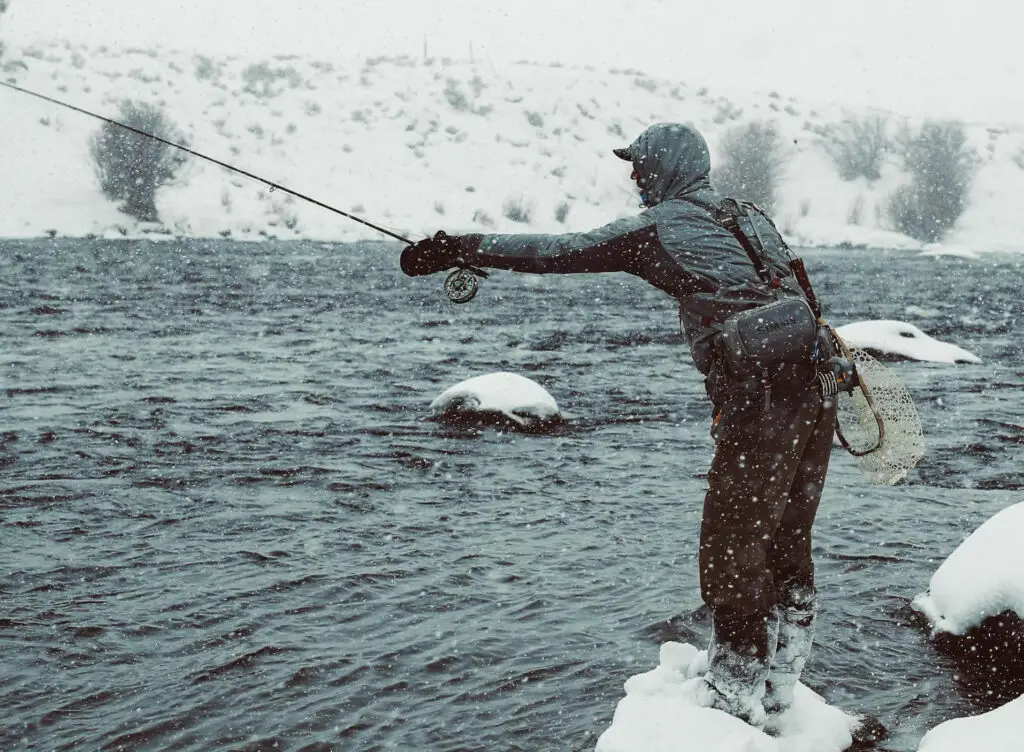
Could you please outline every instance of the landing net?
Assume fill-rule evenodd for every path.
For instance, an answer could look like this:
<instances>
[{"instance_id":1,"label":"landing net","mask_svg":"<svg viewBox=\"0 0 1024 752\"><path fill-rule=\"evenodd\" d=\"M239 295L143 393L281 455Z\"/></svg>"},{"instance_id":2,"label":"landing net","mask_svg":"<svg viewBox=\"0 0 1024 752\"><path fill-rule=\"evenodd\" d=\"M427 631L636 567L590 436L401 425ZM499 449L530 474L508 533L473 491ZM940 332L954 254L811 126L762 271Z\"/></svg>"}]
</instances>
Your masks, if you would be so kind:
<instances>
[{"instance_id":1,"label":"landing net","mask_svg":"<svg viewBox=\"0 0 1024 752\"><path fill-rule=\"evenodd\" d=\"M847 358L855 363L860 384L852 393L842 392L838 395L838 431L845 448L854 456L860 469L872 482L883 485L892 485L905 477L924 455L925 445L921 422L911 395L893 371L886 367L866 351L858 348L848 348L839 340Z\"/></svg>"}]
</instances>

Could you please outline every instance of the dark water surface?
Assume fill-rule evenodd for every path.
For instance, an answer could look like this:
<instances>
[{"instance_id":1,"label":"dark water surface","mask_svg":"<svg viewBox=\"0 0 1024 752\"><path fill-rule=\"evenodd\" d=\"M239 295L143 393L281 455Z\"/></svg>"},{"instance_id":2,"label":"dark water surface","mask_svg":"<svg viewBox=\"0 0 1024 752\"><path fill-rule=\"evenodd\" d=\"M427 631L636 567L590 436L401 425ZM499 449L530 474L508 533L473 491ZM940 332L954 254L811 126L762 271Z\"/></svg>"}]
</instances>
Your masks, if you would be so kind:
<instances>
[{"instance_id":1,"label":"dark water surface","mask_svg":"<svg viewBox=\"0 0 1024 752\"><path fill-rule=\"evenodd\" d=\"M456 308L442 297L441 278L402 279L392 246L76 241L0 242L0 370L3 392L0 404L0 749L311 750L588 750L609 723L627 677L654 667L662 640L706 641L709 626L700 609L696 548L705 472L712 452L701 380L689 363L670 299L626 276L542 277L495 273L472 304ZM891 749L914 750L924 730L948 718L980 712L1000 701L963 682L907 618L907 604L957 543L997 510L1022 500L1021 256L986 256L980 261L867 251L814 251L805 256L833 322L896 317L981 355L984 365L894 364L918 401L929 443L928 456L903 486L866 486L851 459L837 449L815 532L823 614L806 681L834 704L878 713L895 731ZM462 432L425 420L430 399L460 379L497 370L521 372L547 387L571 419L553 436Z\"/></svg>"}]
</instances>

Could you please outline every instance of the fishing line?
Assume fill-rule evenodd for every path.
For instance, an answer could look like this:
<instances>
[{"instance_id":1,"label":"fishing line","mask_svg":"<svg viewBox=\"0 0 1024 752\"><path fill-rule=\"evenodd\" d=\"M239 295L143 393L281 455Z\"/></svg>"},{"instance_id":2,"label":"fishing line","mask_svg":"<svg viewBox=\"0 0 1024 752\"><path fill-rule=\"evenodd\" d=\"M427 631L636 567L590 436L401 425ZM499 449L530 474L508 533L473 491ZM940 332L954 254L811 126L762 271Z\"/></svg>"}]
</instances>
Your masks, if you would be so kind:
<instances>
[{"instance_id":1,"label":"fishing line","mask_svg":"<svg viewBox=\"0 0 1024 752\"><path fill-rule=\"evenodd\" d=\"M414 242L394 232L388 230L373 223L306 195L232 165L224 162L182 145L112 119L56 99L0 80L0 85L13 90L97 119L159 142L269 186L273 190L278 190L360 223L397 240L410 245Z\"/></svg>"},{"instance_id":2,"label":"fishing line","mask_svg":"<svg viewBox=\"0 0 1024 752\"><path fill-rule=\"evenodd\" d=\"M361 224L408 245L413 245L413 241L367 220L275 182L202 153L186 146L63 101L1 80L1 86L93 118L166 145L268 186L272 192L277 190ZM468 302L475 296L477 289L476 277L487 277L485 271L461 264L446 279L444 287L446 293L453 302L460 303Z\"/></svg>"}]
</instances>

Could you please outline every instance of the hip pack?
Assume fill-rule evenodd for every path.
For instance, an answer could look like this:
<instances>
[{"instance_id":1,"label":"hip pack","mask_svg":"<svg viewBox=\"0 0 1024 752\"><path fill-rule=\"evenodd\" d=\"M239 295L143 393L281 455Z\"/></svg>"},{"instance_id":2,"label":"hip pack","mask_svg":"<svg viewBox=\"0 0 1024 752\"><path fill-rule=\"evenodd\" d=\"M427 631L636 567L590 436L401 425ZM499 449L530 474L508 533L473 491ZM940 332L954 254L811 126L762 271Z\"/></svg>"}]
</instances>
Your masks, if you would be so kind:
<instances>
[{"instance_id":1,"label":"hip pack","mask_svg":"<svg viewBox=\"0 0 1024 752\"><path fill-rule=\"evenodd\" d=\"M793 297L781 300L729 316L723 323L720 338L720 352L730 374L740 377L769 377L785 365L810 365L814 362L819 323L805 300Z\"/></svg>"}]
</instances>

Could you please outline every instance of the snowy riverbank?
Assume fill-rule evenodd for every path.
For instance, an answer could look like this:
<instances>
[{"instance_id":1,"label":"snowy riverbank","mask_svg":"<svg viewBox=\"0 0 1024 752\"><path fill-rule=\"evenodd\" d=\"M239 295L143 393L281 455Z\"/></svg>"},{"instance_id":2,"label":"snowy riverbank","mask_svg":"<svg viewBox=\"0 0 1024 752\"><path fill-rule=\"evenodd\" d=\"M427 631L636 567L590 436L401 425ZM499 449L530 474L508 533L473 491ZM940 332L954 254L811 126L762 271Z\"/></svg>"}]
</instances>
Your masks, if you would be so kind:
<instances>
[{"instance_id":1,"label":"snowy riverbank","mask_svg":"<svg viewBox=\"0 0 1024 752\"><path fill-rule=\"evenodd\" d=\"M566 231L586 229L638 210L625 166L608 151L627 142L652 121L689 120L705 132L714 153L726 128L756 120L774 121L786 144L784 173L774 216L796 245L923 248L918 242L888 229L882 208L891 192L907 179L894 158L886 161L879 181L842 181L822 142L822 130L847 118L881 113L895 127L908 122L897 113L852 112L834 105L797 101L778 91L726 96L692 81L653 76L634 70L402 58L331 61L293 57L216 59L163 49L92 49L64 42L47 47L10 45L2 63L4 80L106 115L115 115L120 100L134 98L161 105L199 151L413 238L442 227L455 231ZM7 179L0 182L0 237L119 235L155 230L174 236L310 238L345 241L382 237L364 226L194 158L178 181L157 195L163 227L140 227L101 195L89 158L88 142L99 121L6 89L0 91L0 161ZM1024 222L1012 203L1024 187L1024 125L967 124L968 136L980 162L968 207L943 247L953 251L1019 250Z\"/></svg>"}]
</instances>

